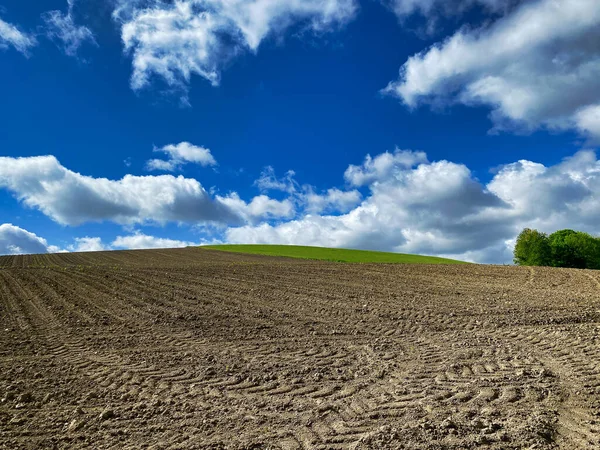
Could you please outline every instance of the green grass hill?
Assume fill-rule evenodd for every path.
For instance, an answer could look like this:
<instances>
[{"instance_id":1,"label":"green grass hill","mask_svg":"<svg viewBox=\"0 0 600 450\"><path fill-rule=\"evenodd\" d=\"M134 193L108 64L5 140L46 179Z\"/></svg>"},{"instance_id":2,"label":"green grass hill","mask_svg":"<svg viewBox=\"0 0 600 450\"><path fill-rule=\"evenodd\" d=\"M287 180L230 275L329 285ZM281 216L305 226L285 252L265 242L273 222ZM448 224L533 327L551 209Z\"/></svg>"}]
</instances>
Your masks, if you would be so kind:
<instances>
[{"instance_id":1,"label":"green grass hill","mask_svg":"<svg viewBox=\"0 0 600 450\"><path fill-rule=\"evenodd\" d=\"M338 262L361 263L394 263L417 264L466 264L465 262L449 259L430 256L359 250L332 248L300 246L276 245L211 245L202 247L209 249L232 252L272 256L278 256L305 259L310 260L320 260Z\"/></svg>"}]
</instances>

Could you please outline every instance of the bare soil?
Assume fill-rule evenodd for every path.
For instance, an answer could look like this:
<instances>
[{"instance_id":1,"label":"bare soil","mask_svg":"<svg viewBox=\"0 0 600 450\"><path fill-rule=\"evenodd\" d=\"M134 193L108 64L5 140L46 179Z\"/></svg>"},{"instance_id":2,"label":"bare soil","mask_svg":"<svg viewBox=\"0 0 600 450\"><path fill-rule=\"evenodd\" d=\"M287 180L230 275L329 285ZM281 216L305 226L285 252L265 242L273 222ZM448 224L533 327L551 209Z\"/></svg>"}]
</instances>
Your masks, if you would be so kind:
<instances>
[{"instance_id":1,"label":"bare soil","mask_svg":"<svg viewBox=\"0 0 600 450\"><path fill-rule=\"evenodd\" d=\"M468 265L456 266L340 264L243 255L191 248L175 250L110 252L0 258L0 449L58 448L131 449L443 449L600 448L600 273L591 271Z\"/></svg>"}]
</instances>

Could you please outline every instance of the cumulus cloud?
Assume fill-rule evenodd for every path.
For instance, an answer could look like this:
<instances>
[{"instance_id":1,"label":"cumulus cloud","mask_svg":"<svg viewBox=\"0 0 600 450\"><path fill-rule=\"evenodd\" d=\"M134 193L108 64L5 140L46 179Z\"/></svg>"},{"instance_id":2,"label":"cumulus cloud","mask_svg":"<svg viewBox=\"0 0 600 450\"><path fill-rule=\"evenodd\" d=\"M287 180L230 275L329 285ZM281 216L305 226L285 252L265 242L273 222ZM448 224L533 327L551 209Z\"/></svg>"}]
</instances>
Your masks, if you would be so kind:
<instances>
[{"instance_id":1,"label":"cumulus cloud","mask_svg":"<svg viewBox=\"0 0 600 450\"><path fill-rule=\"evenodd\" d=\"M23 158L0 157L0 187L10 190L21 201L26 205L38 209L51 218L61 224L74 225L92 221L111 221L121 224L129 224L149 222L228 223L239 223L242 219L225 204L212 198L197 180L169 175L153 176L139 176L127 175L119 180L112 180L85 176L66 169L52 156Z\"/></svg>"},{"instance_id":2,"label":"cumulus cloud","mask_svg":"<svg viewBox=\"0 0 600 450\"><path fill-rule=\"evenodd\" d=\"M326 212L336 212L343 213L347 212L359 204L362 198L361 194L358 190L345 191L335 188L330 188L324 194L319 194L309 189L302 197L305 205L305 212L312 214L320 214Z\"/></svg>"},{"instance_id":3,"label":"cumulus cloud","mask_svg":"<svg viewBox=\"0 0 600 450\"><path fill-rule=\"evenodd\" d=\"M275 219L290 218L296 214L294 203L289 199L279 200L273 199L265 195L260 195L255 197L248 203L241 199L237 193L233 193L226 196L216 196L217 200L228 207L235 212L247 222L255 222L261 219Z\"/></svg>"},{"instance_id":4,"label":"cumulus cloud","mask_svg":"<svg viewBox=\"0 0 600 450\"><path fill-rule=\"evenodd\" d=\"M131 0L121 0L113 15L122 25L122 38L125 49L133 58L133 71L131 84L134 89L143 88L150 83L152 76L158 76L171 86L185 89L193 74L201 76L214 85L219 83L221 69L226 62L239 53L248 51L256 52L264 39L271 35L279 35L295 23L315 31L324 32L344 24L354 16L357 6L355 0L178 0L172 2Z\"/></svg>"},{"instance_id":5,"label":"cumulus cloud","mask_svg":"<svg viewBox=\"0 0 600 450\"><path fill-rule=\"evenodd\" d=\"M0 49L5 49L11 46L23 54L27 56L30 48L34 47L38 43L33 35L24 32L20 30L15 26L0 19Z\"/></svg>"},{"instance_id":6,"label":"cumulus cloud","mask_svg":"<svg viewBox=\"0 0 600 450\"><path fill-rule=\"evenodd\" d=\"M366 159L362 166L351 166L347 172L358 176L349 178L362 186L368 178L370 194L360 205L344 215L307 215L301 219L277 225L262 224L257 227L248 226L229 229L227 241L258 243L265 240L281 243L313 244L340 247L368 248L378 250L437 253L465 251L494 239L497 234L508 234L506 221L493 222L491 212L501 210L506 206L503 201L488 191L472 177L466 166L444 161L429 163L417 163L427 158L424 154L398 151L395 155L389 153ZM375 161L392 161L390 168L386 164L376 165ZM375 175L374 167L386 168Z\"/></svg>"},{"instance_id":7,"label":"cumulus cloud","mask_svg":"<svg viewBox=\"0 0 600 450\"><path fill-rule=\"evenodd\" d=\"M163 147L154 149L155 152L160 152L168 154L168 160L152 159L147 162L146 166L148 170L177 171L184 165L188 163L193 163L198 164L204 167L218 165L209 149L193 145L188 142L182 142L175 145L171 144Z\"/></svg>"},{"instance_id":8,"label":"cumulus cloud","mask_svg":"<svg viewBox=\"0 0 600 450\"><path fill-rule=\"evenodd\" d=\"M489 190L511 205L510 215L520 222L525 222L535 227L550 231L557 228L569 228L580 229L595 234L600 233L600 164L594 151L581 151L571 157L566 159L556 166L547 167L541 164L523 160L504 166L488 185Z\"/></svg>"},{"instance_id":9,"label":"cumulus cloud","mask_svg":"<svg viewBox=\"0 0 600 450\"><path fill-rule=\"evenodd\" d=\"M78 252L89 252L100 251L109 249L102 243L101 238L97 237L87 237L75 238L75 244L68 247L69 251Z\"/></svg>"},{"instance_id":10,"label":"cumulus cloud","mask_svg":"<svg viewBox=\"0 0 600 450\"><path fill-rule=\"evenodd\" d=\"M46 240L22 228L8 223L5 223L0 226L0 255L13 254L35 254L59 251L57 247L49 246Z\"/></svg>"},{"instance_id":11,"label":"cumulus cloud","mask_svg":"<svg viewBox=\"0 0 600 450\"><path fill-rule=\"evenodd\" d=\"M119 236L111 243L111 248L116 249L144 249L167 248L178 248L196 245L199 245L196 243L183 241L152 236L138 232L134 234L126 236Z\"/></svg>"},{"instance_id":12,"label":"cumulus cloud","mask_svg":"<svg viewBox=\"0 0 600 450\"><path fill-rule=\"evenodd\" d=\"M600 104L597 105L587 106L578 111L575 116L576 127L585 132L593 138L591 140L598 141L600 134Z\"/></svg>"},{"instance_id":13,"label":"cumulus cloud","mask_svg":"<svg viewBox=\"0 0 600 450\"><path fill-rule=\"evenodd\" d=\"M593 151L582 151L552 167L525 160L508 164L500 168L489 183L484 185L475 178L466 166L448 161L428 161L425 153L396 151L372 157L368 156L362 165L350 166L345 175L348 182L360 186L368 186L369 194L360 204L345 214L323 215L306 213L301 217L277 224L263 223L226 229L225 240L231 243L271 243L344 247L439 255L480 262L511 263L514 238L523 227L530 226L549 232L568 227L600 234L600 163Z\"/></svg>"},{"instance_id":14,"label":"cumulus cloud","mask_svg":"<svg viewBox=\"0 0 600 450\"><path fill-rule=\"evenodd\" d=\"M491 118L496 130L511 130L528 131L543 127L558 130L574 129L598 139L598 111L600 104L600 9L596 0L539 0L534 2L525 2L487 26L476 29L463 28L447 39L408 59L401 69L399 79L390 83L384 92L398 96L411 108L423 103L438 103L457 102L469 105L486 105L492 108Z\"/></svg>"},{"instance_id":15,"label":"cumulus cloud","mask_svg":"<svg viewBox=\"0 0 600 450\"><path fill-rule=\"evenodd\" d=\"M73 9L75 0L67 0L68 4L68 10L66 14L56 10L48 11L42 14L42 18L46 26L46 34L50 39L59 43L65 53L70 56L75 56L81 45L87 41L97 46L98 45L92 32L88 27L75 24L73 16Z\"/></svg>"},{"instance_id":16,"label":"cumulus cloud","mask_svg":"<svg viewBox=\"0 0 600 450\"><path fill-rule=\"evenodd\" d=\"M404 151L397 148L393 153L387 152L381 154L373 158L369 155L366 156L365 160L360 166L350 165L344 175L347 182L352 185L357 187L371 184L379 180L387 179L393 175L394 171L407 169L418 164L427 162L427 155L423 152Z\"/></svg>"}]
</instances>

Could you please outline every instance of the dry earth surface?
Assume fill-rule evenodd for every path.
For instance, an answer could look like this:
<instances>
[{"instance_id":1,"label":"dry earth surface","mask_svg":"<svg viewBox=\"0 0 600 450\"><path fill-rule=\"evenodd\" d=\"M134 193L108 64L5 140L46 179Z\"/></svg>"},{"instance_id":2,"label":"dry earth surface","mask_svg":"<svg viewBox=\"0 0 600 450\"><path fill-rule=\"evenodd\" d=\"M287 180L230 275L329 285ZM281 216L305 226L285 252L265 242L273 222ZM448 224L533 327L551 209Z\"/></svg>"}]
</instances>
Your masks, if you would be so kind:
<instances>
[{"instance_id":1,"label":"dry earth surface","mask_svg":"<svg viewBox=\"0 0 600 450\"><path fill-rule=\"evenodd\" d=\"M252 256L191 249L2 257L0 261L0 448L309 449L333 449L600 448L600 274L592 271L483 266L353 265Z\"/></svg>"}]
</instances>

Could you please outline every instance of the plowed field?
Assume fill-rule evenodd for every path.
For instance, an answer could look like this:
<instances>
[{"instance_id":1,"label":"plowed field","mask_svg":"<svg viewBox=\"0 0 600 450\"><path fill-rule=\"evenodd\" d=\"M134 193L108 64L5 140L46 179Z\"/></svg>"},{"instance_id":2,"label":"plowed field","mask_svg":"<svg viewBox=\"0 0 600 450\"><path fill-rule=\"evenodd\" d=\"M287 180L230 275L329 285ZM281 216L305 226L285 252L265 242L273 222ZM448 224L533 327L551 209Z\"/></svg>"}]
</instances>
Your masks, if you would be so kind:
<instances>
[{"instance_id":1,"label":"plowed field","mask_svg":"<svg viewBox=\"0 0 600 450\"><path fill-rule=\"evenodd\" d=\"M0 448L331 449L600 448L600 274L590 271L463 265L456 266L340 264L250 256L192 248L188 249L6 257L0 259Z\"/></svg>"}]
</instances>

